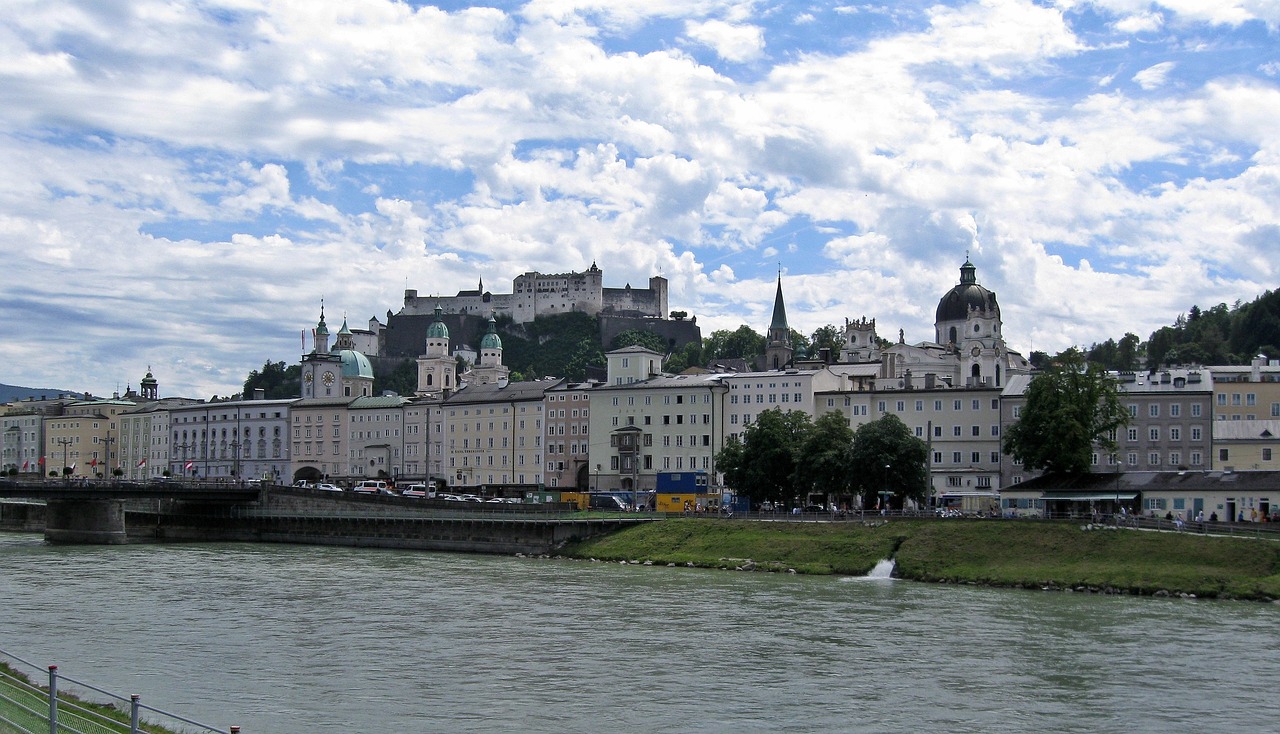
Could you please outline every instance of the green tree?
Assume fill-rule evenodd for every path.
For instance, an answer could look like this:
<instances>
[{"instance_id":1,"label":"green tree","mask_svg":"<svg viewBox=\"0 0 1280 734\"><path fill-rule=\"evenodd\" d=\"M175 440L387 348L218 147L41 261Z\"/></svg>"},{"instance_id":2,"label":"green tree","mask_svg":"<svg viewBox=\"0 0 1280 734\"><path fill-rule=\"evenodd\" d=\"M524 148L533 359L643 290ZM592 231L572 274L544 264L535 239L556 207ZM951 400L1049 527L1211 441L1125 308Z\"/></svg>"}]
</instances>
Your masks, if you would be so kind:
<instances>
[{"instance_id":1,"label":"green tree","mask_svg":"<svg viewBox=\"0 0 1280 734\"><path fill-rule=\"evenodd\" d=\"M666 339L659 335L652 332L638 329L629 329L618 334L610 341L609 351L620 349L631 346L640 346L665 355L669 349Z\"/></svg>"},{"instance_id":2,"label":"green tree","mask_svg":"<svg viewBox=\"0 0 1280 734\"><path fill-rule=\"evenodd\" d=\"M852 451L854 432L843 414L833 411L820 416L806 433L798 449L795 489L800 496L806 496L811 493L825 494L838 496L850 494L853 489L853 477Z\"/></svg>"},{"instance_id":3,"label":"green tree","mask_svg":"<svg viewBox=\"0 0 1280 734\"><path fill-rule=\"evenodd\" d=\"M719 330L714 332L708 337L704 339L703 350L704 358L709 361L717 359L740 358L751 361L764 354L766 341L764 336L758 334L748 326L742 325L732 332L725 330Z\"/></svg>"},{"instance_id":4,"label":"green tree","mask_svg":"<svg viewBox=\"0 0 1280 734\"><path fill-rule=\"evenodd\" d=\"M691 367L698 367L703 365L702 355L703 351L701 343L697 341L691 341L675 351L667 360L663 368L668 372L677 374Z\"/></svg>"},{"instance_id":5,"label":"green tree","mask_svg":"<svg viewBox=\"0 0 1280 734\"><path fill-rule=\"evenodd\" d=\"M725 474L726 482L740 494L749 498L754 503L766 502L788 502L795 497L795 478L799 449L812 424L807 414L797 411L782 412L778 407L760 413L755 422L748 426L741 441L734 438L716 455L716 463Z\"/></svg>"},{"instance_id":6,"label":"green tree","mask_svg":"<svg viewBox=\"0 0 1280 734\"><path fill-rule=\"evenodd\" d=\"M870 507L886 491L890 507L902 508L908 499L922 505L926 502L929 494L928 449L926 442L914 436L908 426L894 414L887 414L877 420L861 425L854 433L850 453L855 489L861 497L863 506Z\"/></svg>"},{"instance_id":7,"label":"green tree","mask_svg":"<svg viewBox=\"0 0 1280 734\"><path fill-rule=\"evenodd\" d=\"M373 390L375 395L381 395L388 390L402 396L411 396L417 391L417 366L415 360L404 359L394 367L392 371L384 375L375 375Z\"/></svg>"},{"instance_id":8,"label":"green tree","mask_svg":"<svg viewBox=\"0 0 1280 734\"><path fill-rule=\"evenodd\" d=\"M265 399L284 399L298 397L300 393L301 375L301 364L286 365L284 361L274 362L267 361L261 370L253 370L244 382L242 395L252 397L255 389L263 389Z\"/></svg>"},{"instance_id":9,"label":"green tree","mask_svg":"<svg viewBox=\"0 0 1280 734\"><path fill-rule=\"evenodd\" d=\"M816 357L820 355L823 349L827 350L833 361L838 361L844 344L844 338L843 331L835 325L829 324L819 328L813 332L810 338L810 357Z\"/></svg>"},{"instance_id":10,"label":"green tree","mask_svg":"<svg viewBox=\"0 0 1280 734\"><path fill-rule=\"evenodd\" d=\"M1122 403L1118 384L1099 364L1086 362L1078 350L1068 350L1057 356L1050 367L1033 378L1025 393L1026 401L1018 421L1005 430L1002 451L1028 470L1042 470L1047 473L1084 473L1090 470L1093 447L1098 446L1108 453L1116 452L1115 433L1129 422L1129 412Z\"/></svg>"}]
</instances>

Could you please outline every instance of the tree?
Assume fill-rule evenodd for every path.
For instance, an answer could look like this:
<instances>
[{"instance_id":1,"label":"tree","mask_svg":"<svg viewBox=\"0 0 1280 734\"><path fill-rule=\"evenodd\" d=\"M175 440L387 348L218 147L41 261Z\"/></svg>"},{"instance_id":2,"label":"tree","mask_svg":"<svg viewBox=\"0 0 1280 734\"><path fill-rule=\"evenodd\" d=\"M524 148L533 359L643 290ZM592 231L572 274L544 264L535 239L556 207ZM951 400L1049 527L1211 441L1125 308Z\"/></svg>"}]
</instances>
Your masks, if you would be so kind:
<instances>
[{"instance_id":1,"label":"tree","mask_svg":"<svg viewBox=\"0 0 1280 734\"><path fill-rule=\"evenodd\" d=\"M654 332L637 329L629 329L618 334L611 340L609 351L620 349L631 346L640 346L665 355L669 349L666 339Z\"/></svg>"},{"instance_id":2,"label":"tree","mask_svg":"<svg viewBox=\"0 0 1280 734\"><path fill-rule=\"evenodd\" d=\"M1129 412L1122 403L1118 384L1099 364L1086 362L1078 350L1068 350L1057 356L1049 368L1033 378L1025 393L1026 399L1019 420L1006 430L1003 441L1003 452L1029 470L1042 470L1046 473L1085 473L1090 470L1092 454L1096 445L1109 454L1117 451L1116 432L1129 423Z\"/></svg>"},{"instance_id":3,"label":"tree","mask_svg":"<svg viewBox=\"0 0 1280 734\"><path fill-rule=\"evenodd\" d=\"M821 354L823 349L827 349L833 361L838 360L844 345L844 336L842 330L832 324L828 324L814 331L810 338L810 357L816 358Z\"/></svg>"},{"instance_id":4,"label":"tree","mask_svg":"<svg viewBox=\"0 0 1280 734\"><path fill-rule=\"evenodd\" d=\"M404 359L390 372L381 376L375 375L373 389L374 395L381 395L388 390L402 396L411 396L417 391L417 365L415 360Z\"/></svg>"},{"instance_id":5,"label":"tree","mask_svg":"<svg viewBox=\"0 0 1280 734\"><path fill-rule=\"evenodd\" d=\"M878 498L884 491L891 507L902 508L907 499L923 505L927 500L929 491L928 448L926 442L916 437L901 419L890 413L876 420L862 425L854 432L850 454L850 463L855 478L853 482L865 508L874 504L873 498Z\"/></svg>"},{"instance_id":6,"label":"tree","mask_svg":"<svg viewBox=\"0 0 1280 734\"><path fill-rule=\"evenodd\" d=\"M755 422L748 426L741 441L732 438L716 457L716 464L725 474L726 482L740 494L749 498L753 503L790 501L795 495L794 483L800 447L811 425L808 415L798 411L782 412L778 407L760 413Z\"/></svg>"},{"instance_id":7,"label":"tree","mask_svg":"<svg viewBox=\"0 0 1280 734\"><path fill-rule=\"evenodd\" d=\"M764 354L766 342L765 337L758 334L745 324L734 331L720 330L714 332L708 337L704 339L703 352L706 360L737 358L745 359L751 361Z\"/></svg>"},{"instance_id":8,"label":"tree","mask_svg":"<svg viewBox=\"0 0 1280 734\"><path fill-rule=\"evenodd\" d=\"M811 493L826 494L838 496L849 494L853 489L852 449L854 433L845 417L840 413L834 411L823 414L815 421L804 437L798 449L795 489L801 497Z\"/></svg>"},{"instance_id":9,"label":"tree","mask_svg":"<svg viewBox=\"0 0 1280 734\"><path fill-rule=\"evenodd\" d=\"M284 361L274 362L267 361L262 369L252 371L246 379L243 386L243 395L252 396L255 389L263 389L265 399L282 399L298 397L300 392L301 378L301 364L287 365Z\"/></svg>"},{"instance_id":10,"label":"tree","mask_svg":"<svg viewBox=\"0 0 1280 734\"><path fill-rule=\"evenodd\" d=\"M703 365L702 354L702 345L697 341L690 341L682 347L676 350L667 360L664 366L665 371L675 374L682 372L690 367L695 367Z\"/></svg>"}]
</instances>

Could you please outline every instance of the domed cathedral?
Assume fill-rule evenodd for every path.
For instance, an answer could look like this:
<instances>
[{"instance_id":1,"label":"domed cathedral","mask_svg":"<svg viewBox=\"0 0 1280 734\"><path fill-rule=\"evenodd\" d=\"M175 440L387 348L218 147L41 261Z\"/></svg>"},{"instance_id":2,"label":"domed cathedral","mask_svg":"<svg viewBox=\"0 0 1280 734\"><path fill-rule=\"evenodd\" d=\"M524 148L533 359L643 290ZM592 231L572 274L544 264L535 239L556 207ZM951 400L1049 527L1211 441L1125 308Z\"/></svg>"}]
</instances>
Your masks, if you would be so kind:
<instances>
[{"instance_id":1,"label":"domed cathedral","mask_svg":"<svg viewBox=\"0 0 1280 734\"><path fill-rule=\"evenodd\" d=\"M1001 316L995 293L977 283L976 268L967 257L960 269L960 282L944 295L940 301L935 314L936 342L959 356L961 370L957 377L962 385L1000 387L1007 380L1006 348L1001 331Z\"/></svg>"},{"instance_id":2,"label":"domed cathedral","mask_svg":"<svg viewBox=\"0 0 1280 734\"><path fill-rule=\"evenodd\" d=\"M457 388L455 360L450 353L450 340L449 331L442 318L443 308L437 304L434 311L435 319L427 328L424 353L417 358L418 375L416 395L422 396L438 394L447 399Z\"/></svg>"},{"instance_id":3,"label":"domed cathedral","mask_svg":"<svg viewBox=\"0 0 1280 734\"><path fill-rule=\"evenodd\" d=\"M324 318L324 308L322 302L319 322L314 330L313 350L301 358L301 397L306 398L345 397L359 397L372 395L374 378L371 365L367 357L354 349L353 335L345 320L331 349L329 343L330 335Z\"/></svg>"},{"instance_id":4,"label":"domed cathedral","mask_svg":"<svg viewBox=\"0 0 1280 734\"><path fill-rule=\"evenodd\" d=\"M476 384L506 384L509 379L510 368L502 364L502 342L496 331L496 319L490 314L488 321L488 330L481 339L479 345L479 355L477 363L471 370L471 380Z\"/></svg>"},{"instance_id":5,"label":"domed cathedral","mask_svg":"<svg viewBox=\"0 0 1280 734\"><path fill-rule=\"evenodd\" d=\"M1001 315L995 293L978 284L975 266L967 258L960 270L960 282L940 298L935 317L935 341L909 345L900 329L898 342L883 350L879 386L891 389L896 386L930 388L939 383L954 387L976 387L999 388L1006 384L1010 375L1031 373L1030 364L1019 353L1009 350L1003 338Z\"/></svg>"},{"instance_id":6,"label":"domed cathedral","mask_svg":"<svg viewBox=\"0 0 1280 734\"><path fill-rule=\"evenodd\" d=\"M765 363L762 367L766 370L779 370L788 368L792 365L793 357L793 349L790 330L787 320L781 285L781 274L779 273L772 318L766 337Z\"/></svg>"}]
</instances>

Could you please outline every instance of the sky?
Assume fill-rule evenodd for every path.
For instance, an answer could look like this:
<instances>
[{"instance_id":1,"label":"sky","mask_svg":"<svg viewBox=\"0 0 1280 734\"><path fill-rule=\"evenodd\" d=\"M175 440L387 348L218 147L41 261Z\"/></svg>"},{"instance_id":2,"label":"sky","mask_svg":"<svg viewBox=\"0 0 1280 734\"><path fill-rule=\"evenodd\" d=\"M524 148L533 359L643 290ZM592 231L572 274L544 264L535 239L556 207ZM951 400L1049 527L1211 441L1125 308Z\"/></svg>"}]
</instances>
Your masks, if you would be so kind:
<instances>
[{"instance_id":1,"label":"sky","mask_svg":"<svg viewBox=\"0 0 1280 734\"><path fill-rule=\"evenodd\" d=\"M982 285L997 293L1010 348L1052 352L1167 326L1193 305L1246 302L1277 286L1280 216L1280 3L1273 0L1006 0L848 3L730 0L540 0L483 5L362 0L9 0L0 24L0 318L5 326L2 383L109 394L134 387L150 368L163 394L205 398L238 392L247 374L267 361L297 362L323 303L331 331L345 318L354 329L401 308L405 290L447 295L478 286L508 294L515 275L603 269L605 287L646 286L652 274L670 280L670 308L695 315L704 335L745 324L764 334L780 276L791 327L806 334L846 319L875 318L882 338L932 341L934 312L968 256Z\"/></svg>"}]
</instances>

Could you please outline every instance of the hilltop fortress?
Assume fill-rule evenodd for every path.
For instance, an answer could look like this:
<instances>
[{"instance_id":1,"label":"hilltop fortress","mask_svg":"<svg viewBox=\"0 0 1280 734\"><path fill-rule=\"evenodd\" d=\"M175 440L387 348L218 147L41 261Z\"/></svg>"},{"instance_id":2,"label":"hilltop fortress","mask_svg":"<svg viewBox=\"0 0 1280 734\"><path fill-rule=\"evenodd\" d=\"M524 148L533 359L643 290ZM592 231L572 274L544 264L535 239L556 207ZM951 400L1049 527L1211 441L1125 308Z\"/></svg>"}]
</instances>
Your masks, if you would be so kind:
<instances>
[{"instance_id":1,"label":"hilltop fortress","mask_svg":"<svg viewBox=\"0 0 1280 734\"><path fill-rule=\"evenodd\" d=\"M451 296L424 296L414 289L405 290L404 305L397 314L388 311L386 327L374 320L370 321L370 342L380 357L394 359L415 358L420 355L430 325L436 320L437 306L450 335L451 351L471 352L484 334L488 319L509 317L516 326L530 323L540 316L582 313L598 317L601 343L607 345L618 334L628 330L648 330L664 339L672 350L702 338L695 318L669 318L668 280L660 276L649 277L648 288L633 288L629 283L621 288L608 288L603 286L603 272L594 261L586 271L552 274L526 272L514 278L511 293L492 293L485 290L481 280L475 290L462 290Z\"/></svg>"},{"instance_id":2,"label":"hilltop fortress","mask_svg":"<svg viewBox=\"0 0 1280 734\"><path fill-rule=\"evenodd\" d=\"M481 280L477 289L460 291L454 296L419 296L417 290L405 290L404 304L397 316L431 316L438 305L444 313L478 316L482 318L508 316L517 324L529 323L539 316L578 312L637 318L667 319L668 310L668 282L661 276L650 277L648 288L603 288L603 273L594 262L586 271L554 274L527 272L514 278L511 294L496 294L485 291Z\"/></svg>"}]
</instances>

